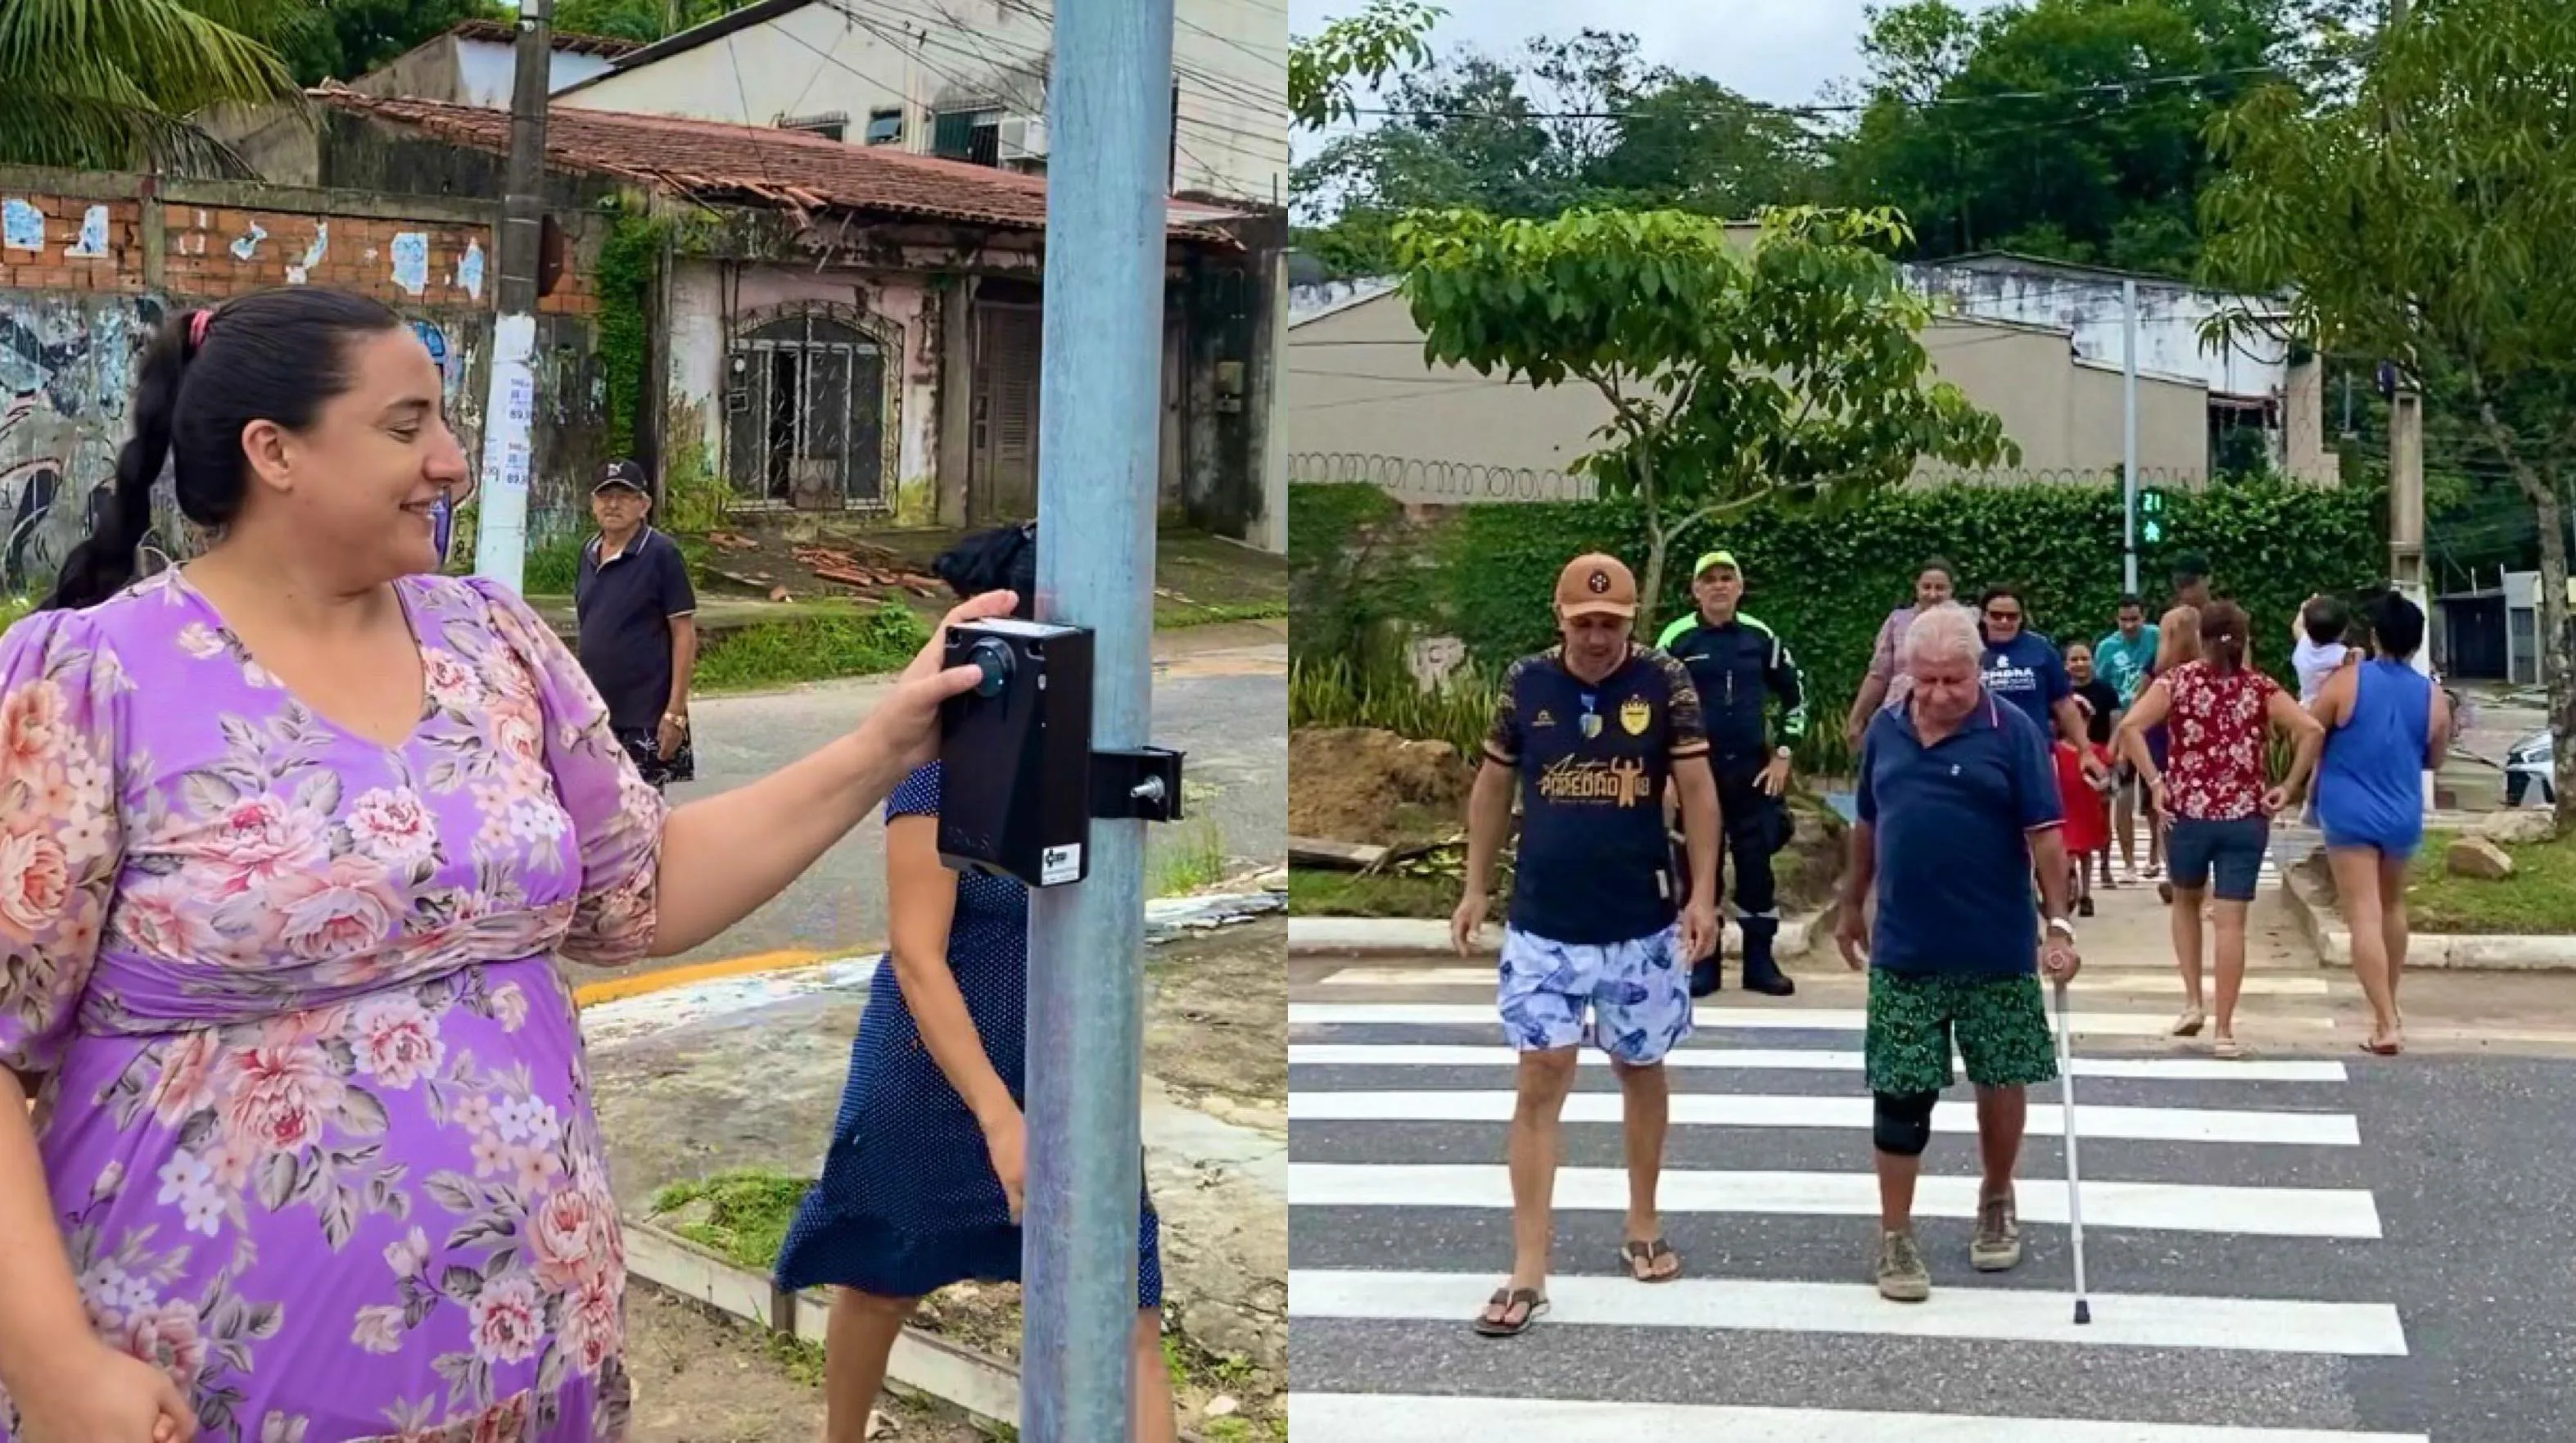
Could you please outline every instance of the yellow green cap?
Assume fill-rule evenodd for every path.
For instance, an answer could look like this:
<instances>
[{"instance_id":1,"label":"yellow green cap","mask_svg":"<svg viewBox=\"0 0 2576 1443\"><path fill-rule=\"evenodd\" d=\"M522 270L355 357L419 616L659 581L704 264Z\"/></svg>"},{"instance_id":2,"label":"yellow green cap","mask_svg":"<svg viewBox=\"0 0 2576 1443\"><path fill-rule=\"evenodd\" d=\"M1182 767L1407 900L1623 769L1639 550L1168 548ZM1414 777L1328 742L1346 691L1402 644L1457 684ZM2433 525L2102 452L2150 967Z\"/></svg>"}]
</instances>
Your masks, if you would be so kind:
<instances>
[{"instance_id":1,"label":"yellow green cap","mask_svg":"<svg viewBox=\"0 0 2576 1443\"><path fill-rule=\"evenodd\" d=\"M1692 574L1695 579L1713 567L1722 566L1741 572L1742 568L1731 551L1721 549L1707 552L1699 557L1693 568Z\"/></svg>"}]
</instances>

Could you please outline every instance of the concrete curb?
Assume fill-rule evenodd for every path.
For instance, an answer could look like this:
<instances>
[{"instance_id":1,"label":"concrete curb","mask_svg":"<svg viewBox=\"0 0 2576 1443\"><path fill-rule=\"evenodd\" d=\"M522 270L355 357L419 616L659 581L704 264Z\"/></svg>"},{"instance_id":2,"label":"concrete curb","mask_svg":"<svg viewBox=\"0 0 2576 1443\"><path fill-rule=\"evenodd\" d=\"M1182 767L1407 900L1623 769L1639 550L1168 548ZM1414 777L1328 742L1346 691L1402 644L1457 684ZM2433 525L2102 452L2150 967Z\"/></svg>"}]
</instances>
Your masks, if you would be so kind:
<instances>
[{"instance_id":1,"label":"concrete curb","mask_svg":"<svg viewBox=\"0 0 2576 1443\"><path fill-rule=\"evenodd\" d=\"M1288 950L1291 955L1401 954L1455 956L1446 920L1365 917L1291 916L1288 923ZM1828 935L1834 906L1830 903L1811 912L1783 919L1775 944L1775 956L1788 959L1804 955L1816 941ZM1725 925L1722 951L1727 955L1741 956L1741 930L1731 921ZM1501 927L1488 924L1477 955L1499 955Z\"/></svg>"},{"instance_id":2,"label":"concrete curb","mask_svg":"<svg viewBox=\"0 0 2576 1443\"><path fill-rule=\"evenodd\" d=\"M870 964L888 949L881 943L862 948L833 951L788 950L672 967L582 985L573 989L576 1007L583 1009L698 985L743 981L854 963ZM1181 935L1225 927L1285 909L1284 887L1275 891L1265 885L1268 872L1227 884L1243 889L1150 899L1144 912L1147 945L1159 945Z\"/></svg>"},{"instance_id":3,"label":"concrete curb","mask_svg":"<svg viewBox=\"0 0 2576 1443\"><path fill-rule=\"evenodd\" d=\"M2576 972L2576 936L2543 936L2415 933L2410 939L2406 966L2409 971L2422 969L2515 972ZM2343 924L2325 887L2304 875L2298 867L2283 871L2283 898L2324 966L2348 970L2351 965L2350 932Z\"/></svg>"},{"instance_id":4,"label":"concrete curb","mask_svg":"<svg viewBox=\"0 0 2576 1443\"><path fill-rule=\"evenodd\" d=\"M825 1344L830 1304L827 1291L818 1287L791 1294L778 1289L773 1278L749 1271L708 1249L651 1223L629 1218L624 1221L628 1276L772 1332L820 1347ZM936 1398L987 1422L1016 1430L1020 1421L1020 1377L1015 1365L907 1325L889 1357L886 1380L910 1392ZM1185 1426L1178 1434L1184 1443L1204 1443Z\"/></svg>"},{"instance_id":5,"label":"concrete curb","mask_svg":"<svg viewBox=\"0 0 2576 1443\"><path fill-rule=\"evenodd\" d=\"M819 1287L792 1294L779 1290L772 1278L756 1274L687 1239L648 1222L628 1218L624 1223L629 1276L778 1334L820 1346L825 1342L829 1296ZM907 1325L888 1360L887 1381L954 1405L981 1419L1016 1427L1020 1417L1018 1372L1014 1366Z\"/></svg>"}]
</instances>

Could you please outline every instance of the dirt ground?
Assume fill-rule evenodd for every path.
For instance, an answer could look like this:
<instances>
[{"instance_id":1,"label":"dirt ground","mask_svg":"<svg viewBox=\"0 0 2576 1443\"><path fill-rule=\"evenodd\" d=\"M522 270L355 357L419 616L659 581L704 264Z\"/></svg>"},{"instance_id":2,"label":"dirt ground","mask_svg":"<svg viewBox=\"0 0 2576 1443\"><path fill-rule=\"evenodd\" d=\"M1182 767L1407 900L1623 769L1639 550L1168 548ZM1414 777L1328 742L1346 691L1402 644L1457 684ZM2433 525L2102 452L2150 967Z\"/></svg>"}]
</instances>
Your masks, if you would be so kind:
<instances>
[{"instance_id":1,"label":"dirt ground","mask_svg":"<svg viewBox=\"0 0 2576 1443\"><path fill-rule=\"evenodd\" d=\"M1168 943L1148 955L1146 1071L1193 1102L1213 1096L1284 1107L1287 1094L1286 1031L1286 980L1278 950L1238 946L1227 931Z\"/></svg>"},{"instance_id":2,"label":"dirt ground","mask_svg":"<svg viewBox=\"0 0 2576 1443\"><path fill-rule=\"evenodd\" d=\"M826 1415L815 1355L771 1342L746 1326L649 1286L637 1286L628 1293L628 1359L636 1390L632 1443L818 1443ZM989 1443L990 1436L959 1411L906 1399L890 1398L880 1412L879 1443Z\"/></svg>"},{"instance_id":3,"label":"dirt ground","mask_svg":"<svg viewBox=\"0 0 2576 1443\"><path fill-rule=\"evenodd\" d=\"M1290 733L1290 833L1294 836L1378 845L1428 844L1460 834L1473 770L1445 741L1409 741L1383 730L1313 728ZM1790 803L1791 837L1773 859L1778 902L1784 912L1803 913L1829 901L1843 871L1845 828L1839 817L1812 796L1793 792ZM1368 877L1300 871L1299 912L1337 910L1341 901L1356 915L1446 916L1457 898L1454 876L1430 880L1397 876Z\"/></svg>"},{"instance_id":4,"label":"dirt ground","mask_svg":"<svg viewBox=\"0 0 2576 1443\"><path fill-rule=\"evenodd\" d=\"M1437 841L1462 829L1472 769L1447 742L1409 741L1387 731L1364 728L1306 728L1290 734L1289 832L1295 836L1378 845Z\"/></svg>"}]
</instances>

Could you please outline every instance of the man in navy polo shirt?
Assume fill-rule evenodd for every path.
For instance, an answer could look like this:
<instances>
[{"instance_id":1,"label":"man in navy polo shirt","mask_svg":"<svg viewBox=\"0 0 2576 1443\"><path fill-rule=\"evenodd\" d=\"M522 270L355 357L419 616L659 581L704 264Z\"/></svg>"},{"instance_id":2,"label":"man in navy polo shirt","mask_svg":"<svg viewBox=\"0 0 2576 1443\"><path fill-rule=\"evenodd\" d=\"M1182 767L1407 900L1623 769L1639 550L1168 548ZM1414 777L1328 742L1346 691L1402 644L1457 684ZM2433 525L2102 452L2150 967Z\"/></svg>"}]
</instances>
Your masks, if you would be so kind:
<instances>
[{"instance_id":1,"label":"man in navy polo shirt","mask_svg":"<svg viewBox=\"0 0 2576 1443\"><path fill-rule=\"evenodd\" d=\"M2009 1270L2022 1257L2012 1183L2026 1121L2026 1088L2056 1078L2054 1043L2038 978L2071 979L2079 965L2067 912L2068 878L2055 773L2041 726L1979 684L1983 645L1975 618L1961 606L1927 608L1905 634L1908 699L1873 718L1863 741L1849 864L1836 937L1849 966L1870 965L1864 1062L1874 1101L1873 1143L1883 1213L1875 1279L1883 1297L1905 1303L1927 1299L1931 1281L1912 1229L1913 1196L1937 1098L1950 1084L1953 1040L1975 1092L1983 1178L1970 1262L1979 1271ZM2036 938L2029 899L2034 867L2044 896L2046 945ZM1875 944L1868 904L1875 893Z\"/></svg>"},{"instance_id":2,"label":"man in navy polo shirt","mask_svg":"<svg viewBox=\"0 0 2576 1443\"><path fill-rule=\"evenodd\" d=\"M647 524L651 501L640 466L624 459L608 462L591 495L592 512L600 531L582 549L575 584L579 660L609 710L612 728L646 780L657 788L695 778L689 735L688 700L697 647L694 619L696 603L686 561L676 543Z\"/></svg>"},{"instance_id":3,"label":"man in navy polo shirt","mask_svg":"<svg viewBox=\"0 0 2576 1443\"><path fill-rule=\"evenodd\" d=\"M1587 554L1565 567L1554 594L1562 645L1514 663L1504 675L1470 803L1466 883L1451 933L1462 956L1471 953L1489 906L1487 885L1509 826L1516 785L1524 814L1499 969L1498 1004L1505 1031L1519 1055L1516 1108L1507 1144L1514 1199L1515 1258L1510 1282L1495 1292L1474 1327L1490 1337L1520 1334L1543 1312L1552 1237L1550 1207L1562 1106L1575 1075L1579 1045L1606 1051L1621 1082L1630 1199L1621 1258L1638 1282L1664 1282L1679 1272L1679 1260L1662 1236L1654 1200L1669 1107L1663 1059L1691 1030L1688 964L1717 941L1718 799L1696 693L1684 664L1631 638L1638 593L1629 569L1612 557ZM1683 813L1691 876L1685 905L1664 819L1668 785Z\"/></svg>"}]
</instances>

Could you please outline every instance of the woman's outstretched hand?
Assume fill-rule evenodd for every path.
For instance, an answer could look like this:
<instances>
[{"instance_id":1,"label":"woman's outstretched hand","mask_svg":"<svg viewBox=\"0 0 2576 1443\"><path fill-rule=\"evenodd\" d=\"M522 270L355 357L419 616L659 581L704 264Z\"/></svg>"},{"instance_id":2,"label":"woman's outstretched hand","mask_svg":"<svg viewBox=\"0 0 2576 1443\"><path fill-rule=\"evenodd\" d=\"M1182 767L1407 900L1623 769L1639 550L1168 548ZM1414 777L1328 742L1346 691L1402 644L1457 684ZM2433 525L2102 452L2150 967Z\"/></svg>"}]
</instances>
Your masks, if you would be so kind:
<instances>
[{"instance_id":1,"label":"woman's outstretched hand","mask_svg":"<svg viewBox=\"0 0 2576 1443\"><path fill-rule=\"evenodd\" d=\"M933 630L932 636L902 674L892 692L868 714L860 730L899 756L907 767L916 767L935 759L938 748L938 716L941 703L976 686L982 675L976 666L943 667L948 631L951 627L1012 613L1018 602L1015 592L1001 591L977 595L952 608Z\"/></svg>"}]
</instances>

